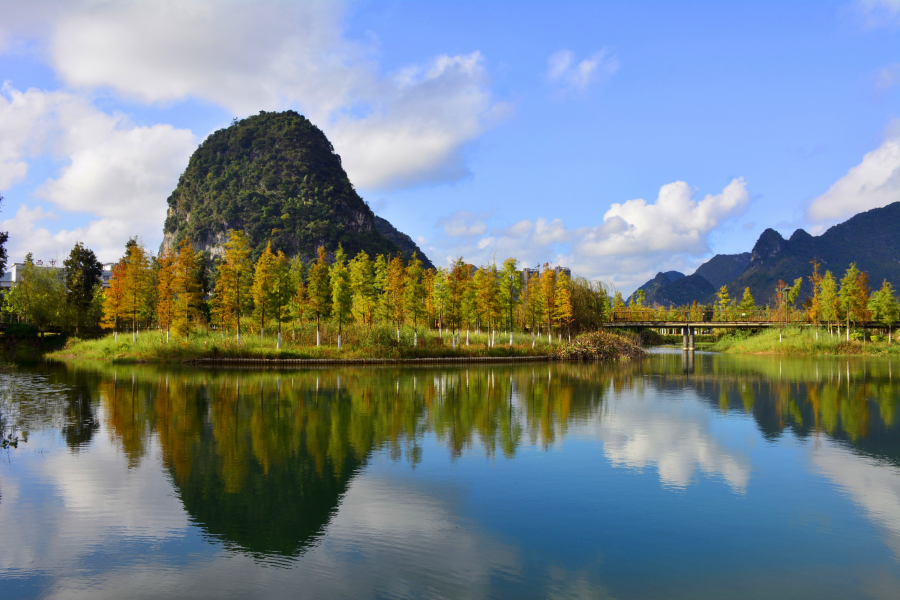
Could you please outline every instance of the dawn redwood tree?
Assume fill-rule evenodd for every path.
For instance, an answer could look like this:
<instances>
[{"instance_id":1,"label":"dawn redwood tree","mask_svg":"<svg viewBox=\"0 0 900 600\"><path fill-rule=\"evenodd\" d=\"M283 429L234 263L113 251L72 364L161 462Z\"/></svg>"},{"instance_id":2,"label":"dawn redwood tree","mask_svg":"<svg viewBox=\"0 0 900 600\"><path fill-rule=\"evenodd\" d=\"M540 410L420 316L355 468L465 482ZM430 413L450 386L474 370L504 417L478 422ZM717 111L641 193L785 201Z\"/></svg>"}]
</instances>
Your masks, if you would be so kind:
<instances>
[{"instance_id":1,"label":"dawn redwood tree","mask_svg":"<svg viewBox=\"0 0 900 600\"><path fill-rule=\"evenodd\" d=\"M406 268L405 273L404 298L405 310L412 316L414 333L414 346L417 346L417 330L418 322L425 310L426 289L423 280L423 273L422 262L417 257L414 253Z\"/></svg>"},{"instance_id":2,"label":"dawn redwood tree","mask_svg":"<svg viewBox=\"0 0 900 600\"><path fill-rule=\"evenodd\" d=\"M229 230L229 238L224 247L223 261L219 264L214 296L214 307L220 321L223 325L232 321L236 324L237 341L240 341L241 327L241 317L249 309L251 301L250 294L253 272L250 256L249 242L243 231L237 230Z\"/></svg>"},{"instance_id":3,"label":"dawn redwood tree","mask_svg":"<svg viewBox=\"0 0 900 600\"><path fill-rule=\"evenodd\" d=\"M868 304L868 308L874 319L888 329L889 336L888 341L892 344L892 327L900 318L900 304L895 296L892 284L885 279L881 288L873 294Z\"/></svg>"},{"instance_id":4,"label":"dawn redwood tree","mask_svg":"<svg viewBox=\"0 0 900 600\"><path fill-rule=\"evenodd\" d=\"M330 295L329 266L326 260L326 252L324 246L320 246L317 251L317 260L309 270L309 281L307 289L307 306L310 313L316 318L316 345L320 347L320 322L322 318L327 318L330 311Z\"/></svg>"},{"instance_id":5,"label":"dawn redwood tree","mask_svg":"<svg viewBox=\"0 0 900 600\"><path fill-rule=\"evenodd\" d=\"M522 278L518 268L518 261L514 258L508 258L503 263L502 268L499 273L499 301L502 308L507 319L511 341L514 326L513 317L513 312L518 302L520 293L522 288Z\"/></svg>"},{"instance_id":6,"label":"dawn redwood tree","mask_svg":"<svg viewBox=\"0 0 900 600\"><path fill-rule=\"evenodd\" d=\"M198 254L194 249L189 239L185 238L180 245L178 251L173 260L173 283L175 299L174 305L173 324L176 334L184 336L190 333L194 322L199 314L203 300L202 288L200 278L202 267Z\"/></svg>"},{"instance_id":7,"label":"dawn redwood tree","mask_svg":"<svg viewBox=\"0 0 900 600\"><path fill-rule=\"evenodd\" d=\"M335 255L335 260L330 269L329 274L332 304L332 315L338 322L339 329L338 336L338 350L342 345L342 324L351 314L353 297L350 273L346 264L346 256L340 244Z\"/></svg>"},{"instance_id":8,"label":"dawn redwood tree","mask_svg":"<svg viewBox=\"0 0 900 600\"><path fill-rule=\"evenodd\" d=\"M841 308L844 313L846 320L846 339L849 341L851 319L855 320L855 317L858 312L857 304L859 296L858 281L860 272L855 263L851 263L842 279L839 294Z\"/></svg>"},{"instance_id":9,"label":"dawn redwood tree","mask_svg":"<svg viewBox=\"0 0 900 600\"><path fill-rule=\"evenodd\" d=\"M272 250L270 241L256 263L251 289L251 293L256 314L259 319L260 337L264 337L265 322L272 308L270 301L272 282L275 272L276 257Z\"/></svg>"},{"instance_id":10,"label":"dawn redwood tree","mask_svg":"<svg viewBox=\"0 0 900 600\"><path fill-rule=\"evenodd\" d=\"M174 258L169 250L165 249L160 255L157 261L158 268L157 283L157 320L159 327L164 329L166 333L166 342L169 342L170 333L175 311L175 290L174 281L175 277Z\"/></svg>"},{"instance_id":11,"label":"dawn redwood tree","mask_svg":"<svg viewBox=\"0 0 900 600\"><path fill-rule=\"evenodd\" d=\"M140 319L146 314L147 308L151 301L153 290L151 286L151 270L150 259L144 247L136 238L132 238L126 245L126 253L124 258L125 270L125 276L123 289L125 298L123 314L124 318L132 322L132 341L136 343L137 331Z\"/></svg>"},{"instance_id":12,"label":"dawn redwood tree","mask_svg":"<svg viewBox=\"0 0 900 600\"><path fill-rule=\"evenodd\" d=\"M371 329L375 315L376 295L374 284L373 264L368 255L365 251L361 250L348 264L352 294L351 313L356 320Z\"/></svg>"},{"instance_id":13,"label":"dawn redwood tree","mask_svg":"<svg viewBox=\"0 0 900 600\"><path fill-rule=\"evenodd\" d=\"M104 291L103 308L102 314L101 327L114 330L114 338L117 342L118 331L120 322L124 315L125 299L125 290L126 268L124 259L122 259L113 266L111 276L107 287Z\"/></svg>"},{"instance_id":14,"label":"dawn redwood tree","mask_svg":"<svg viewBox=\"0 0 900 600\"><path fill-rule=\"evenodd\" d=\"M290 304L296 293L296 280L292 273L290 260L281 250L276 254L269 297L272 312L277 322L277 339L276 348L281 349L282 333L282 324L290 315Z\"/></svg>"}]
</instances>

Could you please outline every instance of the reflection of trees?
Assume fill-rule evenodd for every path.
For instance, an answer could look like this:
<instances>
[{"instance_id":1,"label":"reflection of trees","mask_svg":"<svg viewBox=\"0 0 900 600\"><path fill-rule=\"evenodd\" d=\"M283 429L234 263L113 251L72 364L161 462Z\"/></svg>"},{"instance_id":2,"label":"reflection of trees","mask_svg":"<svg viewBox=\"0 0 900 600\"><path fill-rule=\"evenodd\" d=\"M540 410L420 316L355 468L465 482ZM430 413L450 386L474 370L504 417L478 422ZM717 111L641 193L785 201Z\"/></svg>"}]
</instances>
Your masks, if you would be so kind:
<instances>
[{"instance_id":1,"label":"reflection of trees","mask_svg":"<svg viewBox=\"0 0 900 600\"><path fill-rule=\"evenodd\" d=\"M674 375L681 356L664 356L661 361L647 363L665 387L692 386L703 397L723 411L736 410L752 414L764 436L775 440L787 428L802 438L822 433L873 455L887 458L900 465L900 441L893 430L900 402L900 385L892 383L892 362L884 360L809 358L787 360L777 357L696 356L694 373L688 376Z\"/></svg>"},{"instance_id":2,"label":"reflection of trees","mask_svg":"<svg viewBox=\"0 0 900 600\"><path fill-rule=\"evenodd\" d=\"M106 427L132 467L140 462L154 436L187 511L211 534L254 553L296 554L313 541L331 517L351 479L375 451L385 451L391 458L416 464L422 460L421 439L431 433L456 457L479 444L489 456L512 456L525 437L546 447L562 436L573 419L587 419L596 414L610 383L619 388L629 385L628 366L605 369L593 365L566 364L501 368L412 368L341 369L290 373L188 370L162 370L146 367L110 368L98 384Z\"/></svg>"}]
</instances>

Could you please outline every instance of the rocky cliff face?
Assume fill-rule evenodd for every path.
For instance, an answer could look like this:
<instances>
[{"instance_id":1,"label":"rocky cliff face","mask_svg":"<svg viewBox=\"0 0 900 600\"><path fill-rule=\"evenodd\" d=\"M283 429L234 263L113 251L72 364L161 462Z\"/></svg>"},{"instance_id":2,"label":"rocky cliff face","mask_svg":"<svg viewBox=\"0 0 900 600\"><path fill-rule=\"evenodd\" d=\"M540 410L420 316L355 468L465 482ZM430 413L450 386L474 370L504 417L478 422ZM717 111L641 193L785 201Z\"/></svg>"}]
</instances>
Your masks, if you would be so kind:
<instances>
[{"instance_id":1,"label":"rocky cliff face","mask_svg":"<svg viewBox=\"0 0 900 600\"><path fill-rule=\"evenodd\" d=\"M378 231L374 214L352 186L338 156L323 132L304 117L293 111L261 114L239 121L209 136L194 153L170 198L162 248L172 248L187 237L196 249L204 251L211 259L220 253L230 229L243 230L250 240L255 260L270 240L275 251L281 250L291 256L313 257L318 246L323 245L332 253L340 243L350 257L362 249L371 255L402 253L402 248Z\"/></svg>"}]
</instances>

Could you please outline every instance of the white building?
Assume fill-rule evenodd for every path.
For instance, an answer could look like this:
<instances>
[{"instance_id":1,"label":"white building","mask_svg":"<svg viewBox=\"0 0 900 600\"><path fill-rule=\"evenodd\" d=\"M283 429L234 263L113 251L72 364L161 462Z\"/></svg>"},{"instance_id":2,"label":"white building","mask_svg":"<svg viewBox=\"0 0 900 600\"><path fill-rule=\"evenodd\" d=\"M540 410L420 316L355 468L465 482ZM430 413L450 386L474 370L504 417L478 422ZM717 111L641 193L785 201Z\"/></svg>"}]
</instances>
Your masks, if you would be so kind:
<instances>
[{"instance_id":1,"label":"white building","mask_svg":"<svg viewBox=\"0 0 900 600\"><path fill-rule=\"evenodd\" d=\"M4 274L0 278L0 289L6 289L10 288L20 280L25 263L19 262L9 266ZM109 287L109 280L112 274L111 272L115 263L106 263L102 265L101 283L104 288ZM61 270L63 268L54 260L49 261L35 260L34 265L38 268L45 268Z\"/></svg>"}]
</instances>

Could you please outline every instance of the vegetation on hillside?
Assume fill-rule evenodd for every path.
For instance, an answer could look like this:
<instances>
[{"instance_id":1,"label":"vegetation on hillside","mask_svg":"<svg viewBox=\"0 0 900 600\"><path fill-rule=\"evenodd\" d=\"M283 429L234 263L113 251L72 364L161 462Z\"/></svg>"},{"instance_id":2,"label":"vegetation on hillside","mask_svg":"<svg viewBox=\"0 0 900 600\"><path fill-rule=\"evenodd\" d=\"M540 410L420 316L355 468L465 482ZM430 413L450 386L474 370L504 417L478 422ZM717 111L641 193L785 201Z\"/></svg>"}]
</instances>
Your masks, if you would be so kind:
<instances>
[{"instance_id":1,"label":"vegetation on hillside","mask_svg":"<svg viewBox=\"0 0 900 600\"><path fill-rule=\"evenodd\" d=\"M168 199L169 209L164 228L164 247L172 251L187 238L196 249L215 254L220 251L229 230L244 230L249 243L251 259L256 261L270 242L274 251L293 256L313 257L319 245L334 253L340 243L352 256L363 249L371 255L399 253L402 249L376 230L374 214L352 186L338 156L323 132L304 117L293 111L278 113L261 111L258 115L234 121L232 125L209 136L194 153L176 188Z\"/></svg>"}]
</instances>

